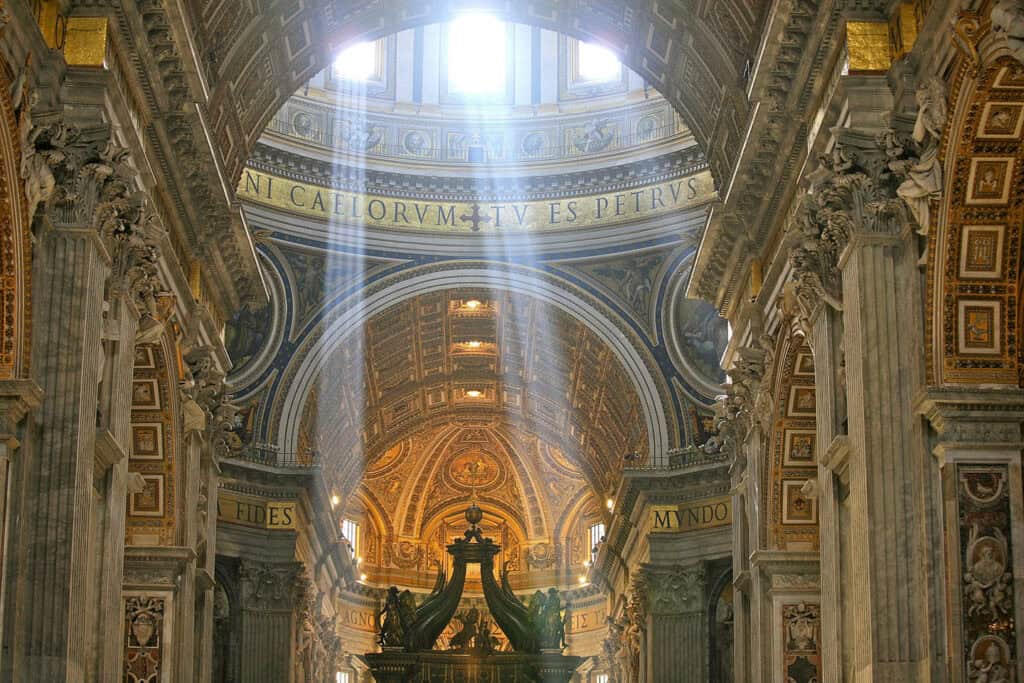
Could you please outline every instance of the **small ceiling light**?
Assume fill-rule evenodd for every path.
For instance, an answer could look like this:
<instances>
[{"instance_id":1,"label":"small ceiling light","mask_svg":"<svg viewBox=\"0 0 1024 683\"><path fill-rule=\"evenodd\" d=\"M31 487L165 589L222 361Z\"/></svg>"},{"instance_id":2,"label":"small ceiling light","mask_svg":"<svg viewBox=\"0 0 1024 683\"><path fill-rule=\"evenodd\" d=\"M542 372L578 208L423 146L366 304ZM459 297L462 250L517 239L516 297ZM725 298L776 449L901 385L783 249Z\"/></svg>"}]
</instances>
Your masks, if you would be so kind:
<instances>
[{"instance_id":1,"label":"small ceiling light","mask_svg":"<svg viewBox=\"0 0 1024 683\"><path fill-rule=\"evenodd\" d=\"M475 310L481 306L481 301L474 299L472 299L465 302L465 306L470 309Z\"/></svg>"},{"instance_id":2,"label":"small ceiling light","mask_svg":"<svg viewBox=\"0 0 1024 683\"><path fill-rule=\"evenodd\" d=\"M608 510L612 510L614 507L614 501L611 497L606 500L606 506Z\"/></svg>"},{"instance_id":3,"label":"small ceiling light","mask_svg":"<svg viewBox=\"0 0 1024 683\"><path fill-rule=\"evenodd\" d=\"M465 395L471 398L478 398L482 396L482 392L478 390L472 389L474 390L467 390Z\"/></svg>"},{"instance_id":4,"label":"small ceiling light","mask_svg":"<svg viewBox=\"0 0 1024 683\"><path fill-rule=\"evenodd\" d=\"M361 573L363 574L360 574L360 582L366 582L367 578L367 576L365 573Z\"/></svg>"},{"instance_id":5,"label":"small ceiling light","mask_svg":"<svg viewBox=\"0 0 1024 683\"><path fill-rule=\"evenodd\" d=\"M336 507L340 502L340 500L339 496L335 494L331 496L330 502L332 507Z\"/></svg>"},{"instance_id":6,"label":"small ceiling light","mask_svg":"<svg viewBox=\"0 0 1024 683\"><path fill-rule=\"evenodd\" d=\"M579 584L582 585L586 584L588 578L584 575L580 575L578 578Z\"/></svg>"},{"instance_id":7,"label":"small ceiling light","mask_svg":"<svg viewBox=\"0 0 1024 683\"><path fill-rule=\"evenodd\" d=\"M478 348L482 346L482 342L478 340L473 340L466 342L467 346L471 348Z\"/></svg>"},{"instance_id":8,"label":"small ceiling light","mask_svg":"<svg viewBox=\"0 0 1024 683\"><path fill-rule=\"evenodd\" d=\"M363 558L360 556L361 557L357 557L356 560L357 564L361 564L363 562Z\"/></svg>"},{"instance_id":9,"label":"small ceiling light","mask_svg":"<svg viewBox=\"0 0 1024 683\"><path fill-rule=\"evenodd\" d=\"M589 568L591 566L591 562L588 560L584 562L583 565L585 568Z\"/></svg>"}]
</instances>

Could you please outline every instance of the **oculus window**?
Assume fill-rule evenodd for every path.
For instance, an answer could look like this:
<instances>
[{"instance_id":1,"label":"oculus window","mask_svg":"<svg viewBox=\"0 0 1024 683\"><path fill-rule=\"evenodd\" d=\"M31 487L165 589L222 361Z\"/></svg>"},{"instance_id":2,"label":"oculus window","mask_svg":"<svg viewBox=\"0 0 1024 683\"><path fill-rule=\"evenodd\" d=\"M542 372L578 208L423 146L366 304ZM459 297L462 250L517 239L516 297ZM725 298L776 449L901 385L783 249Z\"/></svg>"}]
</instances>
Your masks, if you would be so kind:
<instances>
[{"instance_id":1,"label":"oculus window","mask_svg":"<svg viewBox=\"0 0 1024 683\"><path fill-rule=\"evenodd\" d=\"M447 88L449 93L458 95L492 97L505 95L507 86L508 27L505 22L486 14L468 14L454 19L447 27Z\"/></svg>"},{"instance_id":2,"label":"oculus window","mask_svg":"<svg viewBox=\"0 0 1024 683\"><path fill-rule=\"evenodd\" d=\"M601 46L589 43L579 42L577 56L577 74L579 81L594 83L605 83L619 81L622 76L622 66L615 54Z\"/></svg>"},{"instance_id":3,"label":"oculus window","mask_svg":"<svg viewBox=\"0 0 1024 683\"><path fill-rule=\"evenodd\" d=\"M383 41L379 41L358 43L347 48L338 55L333 63L332 74L335 79L353 82L364 82L381 80L383 76Z\"/></svg>"},{"instance_id":4,"label":"oculus window","mask_svg":"<svg viewBox=\"0 0 1024 683\"><path fill-rule=\"evenodd\" d=\"M629 72L611 50L600 45L581 41L561 35L559 35L559 98L563 101L625 94L629 89Z\"/></svg>"}]
</instances>

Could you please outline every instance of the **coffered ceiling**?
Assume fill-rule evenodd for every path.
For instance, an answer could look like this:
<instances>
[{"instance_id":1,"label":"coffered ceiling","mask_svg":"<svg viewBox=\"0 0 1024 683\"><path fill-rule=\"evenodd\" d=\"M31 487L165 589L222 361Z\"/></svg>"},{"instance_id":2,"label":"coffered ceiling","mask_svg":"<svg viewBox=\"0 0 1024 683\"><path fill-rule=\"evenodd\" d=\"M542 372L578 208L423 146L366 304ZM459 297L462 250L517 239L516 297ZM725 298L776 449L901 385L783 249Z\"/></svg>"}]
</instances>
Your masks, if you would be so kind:
<instances>
[{"instance_id":1,"label":"coffered ceiling","mask_svg":"<svg viewBox=\"0 0 1024 683\"><path fill-rule=\"evenodd\" d=\"M557 450L599 496L613 486L625 454L646 449L647 437L641 406L631 381L612 351L581 322L564 312L526 296L503 291L456 289L422 295L395 305L370 320L363 334L354 334L331 354L306 401L300 429L300 447L316 451L329 478L341 491L352 492L365 471L372 471L396 443L439 428L483 429L488 433L512 429L524 437Z\"/></svg>"}]
</instances>

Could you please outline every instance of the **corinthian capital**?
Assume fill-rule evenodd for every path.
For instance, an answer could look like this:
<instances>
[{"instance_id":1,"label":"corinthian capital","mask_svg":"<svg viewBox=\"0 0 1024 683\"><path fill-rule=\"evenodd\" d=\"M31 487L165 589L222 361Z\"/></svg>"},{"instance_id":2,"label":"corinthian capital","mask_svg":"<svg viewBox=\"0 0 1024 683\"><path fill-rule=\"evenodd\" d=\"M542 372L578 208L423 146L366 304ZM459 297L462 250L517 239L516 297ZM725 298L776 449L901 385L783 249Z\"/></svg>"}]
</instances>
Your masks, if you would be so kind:
<instances>
[{"instance_id":1,"label":"corinthian capital","mask_svg":"<svg viewBox=\"0 0 1024 683\"><path fill-rule=\"evenodd\" d=\"M794 290L804 319L812 320L820 305L825 304L837 310L842 310L841 276L838 267L840 256L850 242L857 237L899 235L908 222L908 207L897 191L901 186L901 173L906 172L919 160L908 157L908 143L895 131L885 131L881 135L850 129L836 130L836 139L830 153L820 158L818 167L810 176L812 183L810 190L798 199L788 226L789 256L795 284Z\"/></svg>"},{"instance_id":2,"label":"corinthian capital","mask_svg":"<svg viewBox=\"0 0 1024 683\"><path fill-rule=\"evenodd\" d=\"M299 562L267 563L242 560L240 568L240 581L243 607L250 610L289 611L301 607L310 583L304 574L304 566Z\"/></svg>"},{"instance_id":3,"label":"corinthian capital","mask_svg":"<svg viewBox=\"0 0 1024 683\"><path fill-rule=\"evenodd\" d=\"M654 615L677 615L702 611L703 607L705 572L702 564L687 566L678 565L666 568L652 567L645 567L641 579L647 610Z\"/></svg>"},{"instance_id":4,"label":"corinthian capital","mask_svg":"<svg viewBox=\"0 0 1024 683\"><path fill-rule=\"evenodd\" d=\"M111 278L111 290L123 292L133 301L140 315L140 326L136 343L149 343L156 340L163 332L165 319L169 316L168 305L172 303L171 296L160 280L158 263L161 257L161 243L166 233L158 216L143 198L137 196L117 210L116 229L110 233L109 245L113 259L113 270Z\"/></svg>"},{"instance_id":5,"label":"corinthian capital","mask_svg":"<svg viewBox=\"0 0 1024 683\"><path fill-rule=\"evenodd\" d=\"M213 355L213 349L207 346L197 345L184 352L186 368L180 388L185 418L185 433L204 435L209 439L215 454L224 457L238 452L243 445L235 429L235 417L238 411L225 387L225 375L217 369Z\"/></svg>"}]
</instances>

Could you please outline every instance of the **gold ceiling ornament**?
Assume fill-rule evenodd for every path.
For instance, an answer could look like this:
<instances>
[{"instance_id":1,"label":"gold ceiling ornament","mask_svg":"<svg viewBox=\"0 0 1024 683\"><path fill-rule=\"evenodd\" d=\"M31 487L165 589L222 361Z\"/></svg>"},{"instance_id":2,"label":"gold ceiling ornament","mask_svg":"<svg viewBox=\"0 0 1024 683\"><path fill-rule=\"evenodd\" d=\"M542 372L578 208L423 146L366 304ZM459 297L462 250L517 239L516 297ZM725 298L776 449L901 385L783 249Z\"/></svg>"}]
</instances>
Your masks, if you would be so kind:
<instances>
[{"instance_id":1,"label":"gold ceiling ornament","mask_svg":"<svg viewBox=\"0 0 1024 683\"><path fill-rule=\"evenodd\" d=\"M60 12L60 2L56 0L38 0L32 4L34 16L46 43L52 49L64 49L67 26L67 17Z\"/></svg>"}]
</instances>

